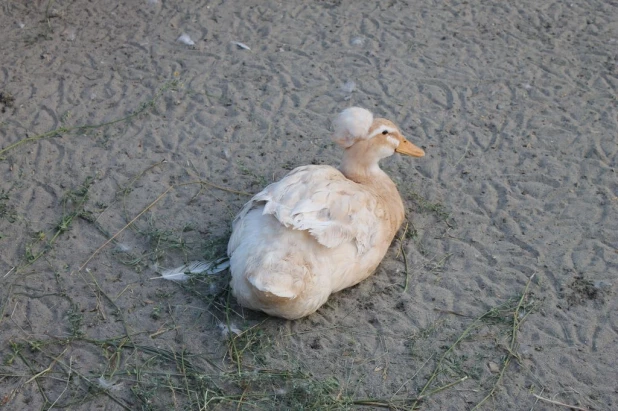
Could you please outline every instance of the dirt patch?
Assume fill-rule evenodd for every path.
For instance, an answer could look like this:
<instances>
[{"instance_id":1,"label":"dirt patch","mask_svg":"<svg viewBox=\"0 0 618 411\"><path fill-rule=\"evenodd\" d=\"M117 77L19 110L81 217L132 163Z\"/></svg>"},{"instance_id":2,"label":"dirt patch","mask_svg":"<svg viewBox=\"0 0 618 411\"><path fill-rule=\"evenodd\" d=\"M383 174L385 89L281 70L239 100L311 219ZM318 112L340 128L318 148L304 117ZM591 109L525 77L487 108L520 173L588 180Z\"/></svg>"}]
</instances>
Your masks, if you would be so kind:
<instances>
[{"instance_id":1,"label":"dirt patch","mask_svg":"<svg viewBox=\"0 0 618 411\"><path fill-rule=\"evenodd\" d=\"M601 287L596 286L594 282L581 276L576 276L572 282L568 286L570 291L566 297L569 307L584 304L588 301L596 301L603 302L605 293Z\"/></svg>"},{"instance_id":2,"label":"dirt patch","mask_svg":"<svg viewBox=\"0 0 618 411\"><path fill-rule=\"evenodd\" d=\"M0 92L0 105L2 105L1 112L5 113L7 108L13 108L15 99L13 95L7 92Z\"/></svg>"}]
</instances>

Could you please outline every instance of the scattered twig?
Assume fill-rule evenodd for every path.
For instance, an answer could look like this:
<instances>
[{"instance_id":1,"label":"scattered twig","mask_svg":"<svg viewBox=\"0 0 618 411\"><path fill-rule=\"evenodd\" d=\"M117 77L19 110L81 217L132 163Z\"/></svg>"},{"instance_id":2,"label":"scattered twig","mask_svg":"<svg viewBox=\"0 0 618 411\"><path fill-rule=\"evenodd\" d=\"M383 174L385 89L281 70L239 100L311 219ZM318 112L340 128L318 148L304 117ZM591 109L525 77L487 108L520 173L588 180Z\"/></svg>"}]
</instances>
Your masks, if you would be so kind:
<instances>
[{"instance_id":1,"label":"scattered twig","mask_svg":"<svg viewBox=\"0 0 618 411\"><path fill-rule=\"evenodd\" d=\"M412 409L416 408L417 404L420 399L425 397L425 392L430 385L436 378L441 368L444 361L449 353L453 351L458 344L475 328L478 322L479 322L488 315L489 315L490 311L488 311L480 317L474 320L474 322L464 330L464 331L459 337L443 354L440 358L436 367L434 371L426 383L421 390L418 396L419 399L414 402Z\"/></svg>"},{"instance_id":2,"label":"scattered twig","mask_svg":"<svg viewBox=\"0 0 618 411\"><path fill-rule=\"evenodd\" d=\"M462 155L459 159L454 165L454 167L458 166L460 162L464 159L468 152L469 144L470 146L471 139L468 139L466 146Z\"/></svg>"},{"instance_id":3,"label":"scattered twig","mask_svg":"<svg viewBox=\"0 0 618 411\"><path fill-rule=\"evenodd\" d=\"M28 380L28 382L34 380L41 395L46 404L50 402L46 394L37 377L37 376L42 373L39 373L35 375L35 376ZM16 354L24 363L29 368L31 372L34 372L34 369L31 363L23 356L21 352L16 352ZM46 373L48 369L46 369L45 371Z\"/></svg>"},{"instance_id":4,"label":"scattered twig","mask_svg":"<svg viewBox=\"0 0 618 411\"><path fill-rule=\"evenodd\" d=\"M534 277L534 273L529 279L515 309L513 316L513 333L510 346L504 363L497 380L489 394L474 407L473 410L477 409L488 399L493 395L505 372L513 357L512 353L516 352L516 333L521 323L519 319L519 313L521 308L528 293L529 286ZM419 400L425 397L425 392L438 375L443 363L446 358L464 338L468 336L471 331L477 327L478 323L494 314L495 309L491 309L473 321L463 332L457 339L443 354L440 358L436 366L434 371L422 389L418 396ZM418 400L413 404L412 409L416 407Z\"/></svg>"},{"instance_id":5,"label":"scattered twig","mask_svg":"<svg viewBox=\"0 0 618 411\"><path fill-rule=\"evenodd\" d=\"M393 396L397 395L405 385L414 379L418 374L425 366L435 355L435 353L432 353L425 361L421 366L414 374L414 375L401 385L397 391L393 394Z\"/></svg>"},{"instance_id":6,"label":"scattered twig","mask_svg":"<svg viewBox=\"0 0 618 411\"><path fill-rule=\"evenodd\" d=\"M404 249L404 240L408 230L409 223L406 220L406 224L403 232L400 238L399 245L400 251L403 258L406 276L405 278L405 282L403 292L407 292L408 287L409 283L409 269L407 257L406 253Z\"/></svg>"},{"instance_id":7,"label":"scattered twig","mask_svg":"<svg viewBox=\"0 0 618 411\"><path fill-rule=\"evenodd\" d=\"M588 409L581 407L573 405L567 404L554 400L543 397L534 393L532 393L533 396L542 401L544 401L552 404L561 406L576 410L584 411L588 411Z\"/></svg>"},{"instance_id":8,"label":"scattered twig","mask_svg":"<svg viewBox=\"0 0 618 411\"><path fill-rule=\"evenodd\" d=\"M48 411L53 409L56 404L68 389L71 380L72 366L72 357L69 358L68 372L66 384L65 388L63 390L53 403L49 406Z\"/></svg>"},{"instance_id":9,"label":"scattered twig","mask_svg":"<svg viewBox=\"0 0 618 411\"><path fill-rule=\"evenodd\" d=\"M392 401L386 401L370 399L363 399L361 400L355 400L351 401L351 404L355 405L381 408L385 408L390 410L402 408L398 404ZM418 399L415 398L411 398L410 401Z\"/></svg>"},{"instance_id":10,"label":"scattered twig","mask_svg":"<svg viewBox=\"0 0 618 411\"><path fill-rule=\"evenodd\" d=\"M51 371L56 362L58 362L59 358L68 350L67 346L62 353L55 358L53 358L53 359L49 366L45 369L31 377L30 379L25 382L25 384L27 384L50 371Z\"/></svg>"},{"instance_id":11,"label":"scattered twig","mask_svg":"<svg viewBox=\"0 0 618 411\"><path fill-rule=\"evenodd\" d=\"M516 344L516 340L517 332L521 323L519 320L519 313L525 299L527 295L529 287L536 273L533 273L529 278L527 282L524 290L517 306L515 312L513 316L513 326L511 342L510 347L513 352Z\"/></svg>"},{"instance_id":12,"label":"scattered twig","mask_svg":"<svg viewBox=\"0 0 618 411\"><path fill-rule=\"evenodd\" d=\"M169 328L165 328L161 327L160 329L149 335L149 338L153 339L158 336L167 332L172 331L177 329L178 327Z\"/></svg>"},{"instance_id":13,"label":"scattered twig","mask_svg":"<svg viewBox=\"0 0 618 411\"><path fill-rule=\"evenodd\" d=\"M46 7L45 14L46 19L48 26L48 27L50 30L52 29L50 20L52 16L50 14L50 8L51 6L54 2L54 0L49 0Z\"/></svg>"},{"instance_id":14,"label":"scattered twig","mask_svg":"<svg viewBox=\"0 0 618 411\"><path fill-rule=\"evenodd\" d=\"M428 273L429 274L433 273L444 267L445 264L447 259L453 254L451 253L447 253L438 261L436 262L432 268Z\"/></svg>"},{"instance_id":15,"label":"scattered twig","mask_svg":"<svg viewBox=\"0 0 618 411\"><path fill-rule=\"evenodd\" d=\"M170 190L177 187L192 184L206 184L221 190L227 191L232 193L250 196L251 194L239 191L232 190L203 180L200 180L196 182L184 183L170 186L151 203L146 207L119 231L110 238L102 245L78 268L78 272L84 269L84 268L97 254L111 242L115 240L121 233L129 227L146 212L165 196ZM160 162L150 167L151 168L160 164Z\"/></svg>"},{"instance_id":16,"label":"scattered twig","mask_svg":"<svg viewBox=\"0 0 618 411\"><path fill-rule=\"evenodd\" d=\"M3 277L4 278L5 278L16 268L15 266L9 270Z\"/></svg>"},{"instance_id":17,"label":"scattered twig","mask_svg":"<svg viewBox=\"0 0 618 411\"><path fill-rule=\"evenodd\" d=\"M102 303L99 296L101 295L113 306L115 314L120 320L122 324L125 331L126 336L132 343L132 339L130 331L122 310L118 306L115 302L100 286L97 280L90 270L86 270L92 279L93 282L96 287L96 290L92 290L91 284L82 277L87 284L96 295L97 293L97 309L104 319L106 318L103 310Z\"/></svg>"},{"instance_id":18,"label":"scattered twig","mask_svg":"<svg viewBox=\"0 0 618 411\"><path fill-rule=\"evenodd\" d=\"M423 396L422 396L417 399L422 400L432 395L452 387L453 386L465 381L468 379L468 375L463 377L455 381L440 387L431 391Z\"/></svg>"},{"instance_id":19,"label":"scattered twig","mask_svg":"<svg viewBox=\"0 0 618 411\"><path fill-rule=\"evenodd\" d=\"M151 203L146 207L136 216L120 230L109 239L94 252L77 270L79 272L104 248L117 237L127 228L134 222L138 219L147 211L151 208L167 194L174 187L173 185L169 187L161 194Z\"/></svg>"},{"instance_id":20,"label":"scattered twig","mask_svg":"<svg viewBox=\"0 0 618 411\"><path fill-rule=\"evenodd\" d=\"M444 310L436 308L434 308L434 311L446 314L457 315L455 316L465 317L469 317L469 316L455 311L449 310Z\"/></svg>"},{"instance_id":21,"label":"scattered twig","mask_svg":"<svg viewBox=\"0 0 618 411\"><path fill-rule=\"evenodd\" d=\"M57 362L66 369L70 372L72 372L76 375L88 385L90 389L95 389L95 387L98 387L98 384L93 383L91 380L84 375L80 373L75 369L70 366L59 360ZM103 393L116 403L126 410L132 410L128 406L124 404L124 402L110 393L109 390L103 390Z\"/></svg>"},{"instance_id":22,"label":"scattered twig","mask_svg":"<svg viewBox=\"0 0 618 411\"><path fill-rule=\"evenodd\" d=\"M513 326L511 340L510 344L507 350L507 354L499 373L498 377L491 390L472 410L476 410L494 394L504 375L512 359L513 358L517 358L516 352L517 348L517 332L519 329L521 322L519 319L520 310L527 295L530 284L535 275L535 272L529 277L524 290L513 314Z\"/></svg>"},{"instance_id":23,"label":"scattered twig","mask_svg":"<svg viewBox=\"0 0 618 411\"><path fill-rule=\"evenodd\" d=\"M212 183L206 180L201 179L197 181L178 184L177 186L182 186L195 184L206 185L217 189L235 194L237 194L247 196L252 196L252 194L245 192L231 189Z\"/></svg>"},{"instance_id":24,"label":"scattered twig","mask_svg":"<svg viewBox=\"0 0 618 411\"><path fill-rule=\"evenodd\" d=\"M119 192L122 193L122 203L124 215L128 219L127 209L126 204L126 198L128 193L132 190L132 186L149 171L167 162L168 161L164 159L147 167L135 176L125 185L119 189Z\"/></svg>"}]
</instances>

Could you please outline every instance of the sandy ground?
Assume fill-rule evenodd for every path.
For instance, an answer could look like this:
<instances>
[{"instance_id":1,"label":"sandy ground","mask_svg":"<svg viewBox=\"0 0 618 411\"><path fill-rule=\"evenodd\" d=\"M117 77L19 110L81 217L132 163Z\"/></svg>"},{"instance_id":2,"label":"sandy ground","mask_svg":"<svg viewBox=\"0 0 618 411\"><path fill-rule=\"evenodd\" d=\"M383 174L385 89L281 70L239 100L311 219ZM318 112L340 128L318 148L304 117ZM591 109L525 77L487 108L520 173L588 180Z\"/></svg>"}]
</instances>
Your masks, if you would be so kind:
<instances>
[{"instance_id":1,"label":"sandy ground","mask_svg":"<svg viewBox=\"0 0 618 411\"><path fill-rule=\"evenodd\" d=\"M429 410L467 410L482 402L480 409L529 410L561 409L553 401L589 410L618 409L618 143L618 4L612 1L299 1L0 1L0 232L1 324L0 404L7 410L42 409L330 409L414 406ZM392 158L382 164L398 185L408 212L408 225L372 278L333 297L315 314L294 323L243 310L226 293L226 276L197 278L184 285L155 279L157 267L173 267L187 261L221 255L232 217L249 197L205 184L252 194L298 165L339 163L340 152L329 140L330 121L337 112L354 104L395 121L410 140L426 149L425 159ZM195 44L176 41L184 32Z\"/></svg>"}]
</instances>

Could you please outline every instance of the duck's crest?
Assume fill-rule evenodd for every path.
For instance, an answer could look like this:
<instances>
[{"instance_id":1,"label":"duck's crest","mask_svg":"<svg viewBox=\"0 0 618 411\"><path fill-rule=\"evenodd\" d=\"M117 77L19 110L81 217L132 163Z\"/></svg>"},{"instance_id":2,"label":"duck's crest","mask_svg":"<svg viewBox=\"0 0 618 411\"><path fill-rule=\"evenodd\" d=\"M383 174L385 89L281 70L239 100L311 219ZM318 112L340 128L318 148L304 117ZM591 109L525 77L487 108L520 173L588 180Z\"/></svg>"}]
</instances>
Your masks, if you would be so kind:
<instances>
[{"instance_id":1,"label":"duck's crest","mask_svg":"<svg viewBox=\"0 0 618 411\"><path fill-rule=\"evenodd\" d=\"M347 148L353 145L356 140L368 138L369 130L373 122L373 114L369 111L365 109L357 107L352 107L344 110L334 119L333 123L334 129L333 140L339 145L344 148Z\"/></svg>"}]
</instances>

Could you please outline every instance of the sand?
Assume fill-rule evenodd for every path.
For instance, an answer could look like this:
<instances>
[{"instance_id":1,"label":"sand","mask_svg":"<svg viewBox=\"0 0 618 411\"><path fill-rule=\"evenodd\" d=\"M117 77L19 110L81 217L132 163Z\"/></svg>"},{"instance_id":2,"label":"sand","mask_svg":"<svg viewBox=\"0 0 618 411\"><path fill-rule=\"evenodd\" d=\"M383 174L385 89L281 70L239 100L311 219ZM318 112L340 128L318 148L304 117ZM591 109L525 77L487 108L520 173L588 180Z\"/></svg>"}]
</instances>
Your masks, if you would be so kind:
<instances>
[{"instance_id":1,"label":"sand","mask_svg":"<svg viewBox=\"0 0 618 411\"><path fill-rule=\"evenodd\" d=\"M611 1L319 1L3 1L0 5L0 211L1 351L0 404L7 410L42 409L317 409L420 407L427 410L495 409L499 410L566 409L553 401L588 410L618 409L618 143L618 5ZM158 279L157 270L223 254L232 218L249 196L298 165L338 164L341 153L329 139L331 118L348 106L361 106L394 121L409 139L426 150L426 158L389 157L382 166L399 186L407 211L407 231L402 230L376 273L362 284L334 295L315 315L292 322L241 309L227 293L227 273L179 284ZM185 33L194 45L176 41Z\"/></svg>"}]
</instances>

